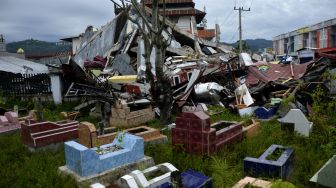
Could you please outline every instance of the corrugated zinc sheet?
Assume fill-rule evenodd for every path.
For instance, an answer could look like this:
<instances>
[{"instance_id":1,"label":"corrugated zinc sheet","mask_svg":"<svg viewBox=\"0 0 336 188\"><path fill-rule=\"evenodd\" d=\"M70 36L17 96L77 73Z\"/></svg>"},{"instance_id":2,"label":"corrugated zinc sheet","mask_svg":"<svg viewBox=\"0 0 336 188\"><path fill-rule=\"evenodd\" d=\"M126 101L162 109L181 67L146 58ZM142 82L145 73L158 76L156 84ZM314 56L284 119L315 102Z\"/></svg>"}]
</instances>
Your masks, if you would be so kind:
<instances>
[{"instance_id":1,"label":"corrugated zinc sheet","mask_svg":"<svg viewBox=\"0 0 336 188\"><path fill-rule=\"evenodd\" d=\"M13 73L18 74L16 73L25 74L34 74L49 73L48 68L46 65L44 65L30 61L14 57L8 56L0 56L0 71L10 72Z\"/></svg>"},{"instance_id":2,"label":"corrugated zinc sheet","mask_svg":"<svg viewBox=\"0 0 336 188\"><path fill-rule=\"evenodd\" d=\"M275 80L282 79L287 79L292 77L291 68L289 64L283 65L285 64L268 64L269 68L269 69L265 71L259 70L259 68L254 66L249 66L248 71L248 75L246 79L246 84L249 85L254 85L258 83L259 81L264 82L277 81ZM293 71L294 75L293 79L299 79L305 74L307 70L307 66L311 64L312 63L307 63L303 64L297 64L293 65Z\"/></svg>"}]
</instances>

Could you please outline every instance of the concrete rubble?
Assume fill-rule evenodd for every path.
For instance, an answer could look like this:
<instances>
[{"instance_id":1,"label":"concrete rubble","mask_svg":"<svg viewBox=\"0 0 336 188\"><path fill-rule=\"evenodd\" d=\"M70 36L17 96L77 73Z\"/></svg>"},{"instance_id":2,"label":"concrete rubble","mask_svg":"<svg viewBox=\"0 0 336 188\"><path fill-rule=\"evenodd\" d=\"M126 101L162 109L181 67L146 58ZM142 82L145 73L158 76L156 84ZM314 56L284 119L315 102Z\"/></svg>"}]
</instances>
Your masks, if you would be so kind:
<instances>
[{"instance_id":1,"label":"concrete rubble","mask_svg":"<svg viewBox=\"0 0 336 188\"><path fill-rule=\"evenodd\" d=\"M320 85L324 85L328 83L315 84L321 81L322 73L333 67L334 56L327 54L319 53L313 60L301 64L295 61L285 64L281 62L274 62L272 58L257 54L242 53L238 54L232 51L233 48L212 40L206 40L198 37L196 42L193 35L175 25L168 19L165 24L168 29L162 33L162 37L171 37L171 43L166 52L164 67L164 73L170 80L173 93L173 106L181 109L186 106L183 111L194 109L199 109L196 104L201 103L208 105L218 105L237 112L242 116L256 115L259 119L267 119L275 117L280 103L274 104L273 98L281 100L287 97L295 97L291 108L280 114L284 115L292 108L299 108L306 116L313 102L306 95L307 91ZM145 50L144 41L137 25L127 18L138 19L138 15L131 9L130 11L116 10L116 17L100 29L89 27L85 31L79 48L67 64L63 64L63 74L72 82L65 97L85 97L86 101L107 102L112 106L112 114L109 121L119 124L139 125L155 117L150 111L155 111L157 116L161 114L151 95L151 86L146 80L146 65L144 56ZM144 100L148 100L149 112L144 113L144 118L139 117L136 112L137 119L124 120L127 115L115 112L138 106L134 101ZM124 109L115 108L115 103L121 100L125 101ZM154 51L150 59L152 69L151 72L155 75ZM148 6L145 11L150 12Z\"/></svg>"}]
</instances>

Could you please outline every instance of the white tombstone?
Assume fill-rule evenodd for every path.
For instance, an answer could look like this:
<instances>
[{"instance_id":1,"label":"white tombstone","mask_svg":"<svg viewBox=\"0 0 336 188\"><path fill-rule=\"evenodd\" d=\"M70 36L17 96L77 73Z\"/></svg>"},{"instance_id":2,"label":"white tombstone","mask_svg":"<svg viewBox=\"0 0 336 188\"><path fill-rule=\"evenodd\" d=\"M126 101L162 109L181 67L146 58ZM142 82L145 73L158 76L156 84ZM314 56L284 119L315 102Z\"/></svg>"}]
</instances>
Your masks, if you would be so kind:
<instances>
[{"instance_id":1,"label":"white tombstone","mask_svg":"<svg viewBox=\"0 0 336 188\"><path fill-rule=\"evenodd\" d=\"M172 164L168 163L164 163L146 169L142 171L138 170L133 171L128 175L121 177L120 182L122 187L135 188L141 187L144 188L155 188L165 183L171 183L170 176L172 171L177 171L179 170L172 165ZM151 179L147 179L145 175L149 175L158 171L160 171L165 173L157 177L155 177Z\"/></svg>"},{"instance_id":2,"label":"white tombstone","mask_svg":"<svg viewBox=\"0 0 336 188\"><path fill-rule=\"evenodd\" d=\"M90 185L90 188L105 188L105 186L99 183L95 183L95 184Z\"/></svg>"},{"instance_id":3,"label":"white tombstone","mask_svg":"<svg viewBox=\"0 0 336 188\"><path fill-rule=\"evenodd\" d=\"M309 136L313 126L313 123L309 121L300 109L292 109L282 118L277 120L280 121L282 123L293 123L294 125L294 130L299 133L305 136Z\"/></svg>"}]
</instances>

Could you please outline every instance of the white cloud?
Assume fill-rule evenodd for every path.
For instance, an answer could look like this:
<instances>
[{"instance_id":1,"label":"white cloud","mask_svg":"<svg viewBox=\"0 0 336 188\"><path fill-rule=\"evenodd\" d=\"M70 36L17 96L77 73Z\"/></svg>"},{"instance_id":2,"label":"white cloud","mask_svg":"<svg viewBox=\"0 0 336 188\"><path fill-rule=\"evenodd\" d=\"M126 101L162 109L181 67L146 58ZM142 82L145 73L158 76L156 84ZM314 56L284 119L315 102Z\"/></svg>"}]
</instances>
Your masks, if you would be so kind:
<instances>
[{"instance_id":1,"label":"white cloud","mask_svg":"<svg viewBox=\"0 0 336 188\"><path fill-rule=\"evenodd\" d=\"M336 17L334 10L336 6L336 1L332 0L249 0L194 0L198 9L202 10L206 6L208 25L209 28L213 28L216 22L221 25L221 41L233 42L237 40L239 35L238 30L238 11L233 10L234 6L244 6L245 9L251 8L251 12L243 12L243 38L262 38L271 39L275 36L304 26L314 24L318 22ZM29 38L52 41L56 41L60 38L75 35L83 32L88 25L99 27L105 24L114 17L113 8L113 3L109 0L26 0L1 0L0 5L0 33L4 34L8 41L12 41L23 40Z\"/></svg>"}]
</instances>

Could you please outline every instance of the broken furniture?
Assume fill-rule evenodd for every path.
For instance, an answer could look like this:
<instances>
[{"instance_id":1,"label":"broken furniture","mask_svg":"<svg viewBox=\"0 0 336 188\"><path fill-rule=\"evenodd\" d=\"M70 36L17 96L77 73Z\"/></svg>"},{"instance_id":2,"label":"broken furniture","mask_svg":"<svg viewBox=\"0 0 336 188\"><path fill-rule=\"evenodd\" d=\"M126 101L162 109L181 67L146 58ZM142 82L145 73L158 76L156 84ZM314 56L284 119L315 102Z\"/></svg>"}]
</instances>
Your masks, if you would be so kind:
<instances>
[{"instance_id":1,"label":"broken furniture","mask_svg":"<svg viewBox=\"0 0 336 188\"><path fill-rule=\"evenodd\" d=\"M336 187L336 183L335 179L336 175L336 155L333 156L333 157L326 162L323 166L310 180L310 182L313 182L320 185L328 187Z\"/></svg>"},{"instance_id":2,"label":"broken furniture","mask_svg":"<svg viewBox=\"0 0 336 188\"><path fill-rule=\"evenodd\" d=\"M277 105L273 106L272 106L269 108L261 107L257 108L254 112L257 118L260 119L268 119L274 117L276 113L279 106Z\"/></svg>"},{"instance_id":3,"label":"broken furniture","mask_svg":"<svg viewBox=\"0 0 336 188\"><path fill-rule=\"evenodd\" d=\"M159 187L165 184L170 184L171 182L171 172L177 171L179 170L172 165L173 164L167 163L163 163L158 165L157 165L146 169L142 171L138 170L133 171L130 173L121 177L119 181L120 187L129 188L137 188L141 187L146 188L154 188Z\"/></svg>"},{"instance_id":4,"label":"broken furniture","mask_svg":"<svg viewBox=\"0 0 336 188\"><path fill-rule=\"evenodd\" d=\"M38 148L52 144L55 144L66 141L76 139L78 138L78 121L68 121L52 122L48 121L44 122L37 122L33 120L26 120L21 125L21 138L23 143L27 146L31 148Z\"/></svg>"},{"instance_id":5,"label":"broken furniture","mask_svg":"<svg viewBox=\"0 0 336 188\"><path fill-rule=\"evenodd\" d=\"M301 110L299 109L292 109L282 118L277 120L282 124L282 127L287 126L286 124L294 124L294 129L296 132L305 136L309 136L313 126L313 122L308 121L308 120Z\"/></svg>"},{"instance_id":6,"label":"broken furniture","mask_svg":"<svg viewBox=\"0 0 336 188\"><path fill-rule=\"evenodd\" d=\"M243 128L243 132L246 137L251 137L257 134L259 131L261 127L260 128L260 123L253 119L250 119L242 123Z\"/></svg>"},{"instance_id":7,"label":"broken furniture","mask_svg":"<svg viewBox=\"0 0 336 188\"><path fill-rule=\"evenodd\" d=\"M217 151L224 146L228 146L236 142L240 141L243 137L242 124L237 122L229 122L223 121L212 124L210 124L210 117L202 111L196 112L183 112L180 116L176 118L176 127L172 129L172 144L177 147L182 146L185 151L190 153L206 155L209 155Z\"/></svg>"},{"instance_id":8,"label":"broken furniture","mask_svg":"<svg viewBox=\"0 0 336 188\"><path fill-rule=\"evenodd\" d=\"M273 144L258 158L246 157L244 159L244 174L249 175L253 177L267 177L272 178L276 177L279 178L284 179L288 178L290 174L293 169L294 155L294 150L291 148Z\"/></svg>"},{"instance_id":9,"label":"broken furniture","mask_svg":"<svg viewBox=\"0 0 336 188\"><path fill-rule=\"evenodd\" d=\"M62 174L70 175L75 178L79 185L89 185L98 181L104 185L115 181L120 178L122 174L129 173L133 170L140 168L141 167L153 166L154 162L153 159L144 155L144 143L143 138L126 133L124 134L118 134L117 138L114 139L112 143L93 148L88 148L74 141L65 142L65 157L66 165L58 168Z\"/></svg>"},{"instance_id":10,"label":"broken furniture","mask_svg":"<svg viewBox=\"0 0 336 188\"><path fill-rule=\"evenodd\" d=\"M235 188L243 188L247 187L251 186L249 187L267 188L271 188L272 184L271 182L247 176L248 177L246 177L242 179L236 184L232 187Z\"/></svg>"},{"instance_id":11,"label":"broken furniture","mask_svg":"<svg viewBox=\"0 0 336 188\"><path fill-rule=\"evenodd\" d=\"M4 116L0 116L0 134L3 133L7 133L20 129L21 127L18 117L17 113L13 112L6 112L5 111Z\"/></svg>"},{"instance_id":12,"label":"broken furniture","mask_svg":"<svg viewBox=\"0 0 336 188\"><path fill-rule=\"evenodd\" d=\"M136 126L147 122L153 119L154 119L155 115L150 104L143 106L144 105L139 106L129 107L125 101L123 100L120 100L116 101L112 108L112 114L110 120L110 126L121 127L127 127Z\"/></svg>"},{"instance_id":13,"label":"broken furniture","mask_svg":"<svg viewBox=\"0 0 336 188\"><path fill-rule=\"evenodd\" d=\"M81 122L78 128L79 135L79 139L78 142L83 145L89 148L95 147L106 144L111 143L114 139L118 133L114 128L114 132L104 134L102 135L98 135L98 132L95 127L94 124L87 122ZM143 126L133 128L127 129L122 132L127 132L134 135L139 136L143 138L145 143L162 143L167 142L167 136L163 135L161 135L159 130L152 128L144 126Z\"/></svg>"}]
</instances>

